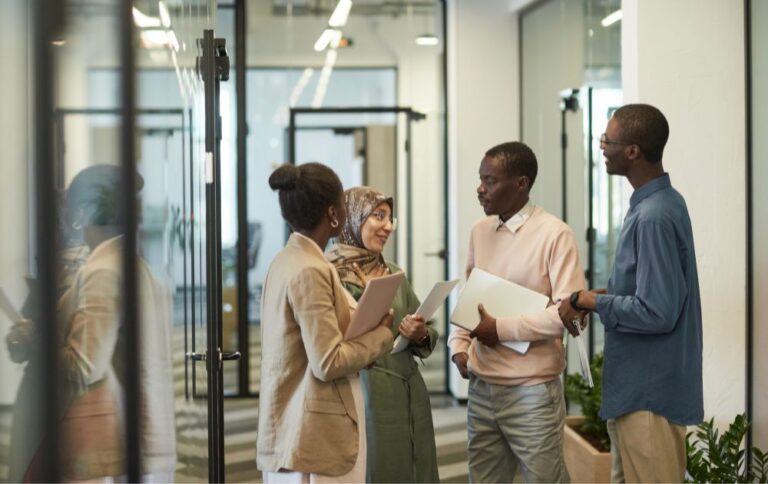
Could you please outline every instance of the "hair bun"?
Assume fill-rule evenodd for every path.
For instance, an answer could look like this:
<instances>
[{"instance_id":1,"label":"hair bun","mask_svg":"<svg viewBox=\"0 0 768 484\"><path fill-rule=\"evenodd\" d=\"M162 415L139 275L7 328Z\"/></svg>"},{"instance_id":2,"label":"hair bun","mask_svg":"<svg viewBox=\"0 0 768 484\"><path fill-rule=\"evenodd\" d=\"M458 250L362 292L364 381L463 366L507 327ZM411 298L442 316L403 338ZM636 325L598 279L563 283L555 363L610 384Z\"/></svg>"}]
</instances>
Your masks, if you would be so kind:
<instances>
[{"instance_id":1,"label":"hair bun","mask_svg":"<svg viewBox=\"0 0 768 484\"><path fill-rule=\"evenodd\" d=\"M269 185L272 190L294 190L301 175L301 171L299 167L291 164L284 164L276 169L269 177Z\"/></svg>"}]
</instances>

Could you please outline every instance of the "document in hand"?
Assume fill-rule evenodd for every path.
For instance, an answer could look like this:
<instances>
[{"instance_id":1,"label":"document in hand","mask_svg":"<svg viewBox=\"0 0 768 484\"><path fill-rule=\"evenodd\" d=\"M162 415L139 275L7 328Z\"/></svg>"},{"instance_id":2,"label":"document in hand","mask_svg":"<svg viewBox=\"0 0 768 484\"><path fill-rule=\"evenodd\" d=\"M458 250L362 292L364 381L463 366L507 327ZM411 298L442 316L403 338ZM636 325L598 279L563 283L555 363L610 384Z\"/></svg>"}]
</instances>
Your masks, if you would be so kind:
<instances>
[{"instance_id":1,"label":"document in hand","mask_svg":"<svg viewBox=\"0 0 768 484\"><path fill-rule=\"evenodd\" d=\"M459 278L451 281L440 281L434 284L428 295L423 301L415 313L423 317L425 321L429 321L448 296L459 281ZM410 340L402 335L398 335L395 341L392 353L396 353L401 351L408 347Z\"/></svg>"},{"instance_id":2,"label":"document in hand","mask_svg":"<svg viewBox=\"0 0 768 484\"><path fill-rule=\"evenodd\" d=\"M589 358L581 329L579 324L575 324L576 328L579 334L574 339L577 345L580 363L580 370L583 377L587 382L590 388L594 387L593 379L591 373Z\"/></svg>"},{"instance_id":3,"label":"document in hand","mask_svg":"<svg viewBox=\"0 0 768 484\"><path fill-rule=\"evenodd\" d=\"M344 339L347 340L353 339L363 334L376 328L379 323L390 308L396 294L398 288L404 277L403 271L393 274L370 280L358 302L357 307L350 323L345 333Z\"/></svg>"},{"instance_id":4,"label":"document in hand","mask_svg":"<svg viewBox=\"0 0 768 484\"><path fill-rule=\"evenodd\" d=\"M451 322L469 331L473 331L480 321L478 305L483 304L487 312L494 317L510 317L525 314L538 313L546 308L549 301L549 297L477 268L473 268L451 317ZM527 352L530 342L524 341L501 341L502 344L522 354Z\"/></svg>"},{"instance_id":5,"label":"document in hand","mask_svg":"<svg viewBox=\"0 0 768 484\"><path fill-rule=\"evenodd\" d=\"M0 287L0 308L12 322L16 322L20 321L24 318L19 312L13 305L8 297L6 292Z\"/></svg>"}]
</instances>

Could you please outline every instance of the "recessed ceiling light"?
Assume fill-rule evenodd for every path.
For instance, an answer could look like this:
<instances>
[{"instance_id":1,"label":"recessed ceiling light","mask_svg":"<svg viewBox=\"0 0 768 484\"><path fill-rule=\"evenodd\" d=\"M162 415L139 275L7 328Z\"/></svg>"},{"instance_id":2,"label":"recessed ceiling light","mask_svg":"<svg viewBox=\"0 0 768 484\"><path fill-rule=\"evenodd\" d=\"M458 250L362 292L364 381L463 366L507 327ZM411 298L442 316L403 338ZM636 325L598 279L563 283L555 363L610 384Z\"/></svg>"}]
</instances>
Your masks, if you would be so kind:
<instances>
[{"instance_id":1,"label":"recessed ceiling light","mask_svg":"<svg viewBox=\"0 0 768 484\"><path fill-rule=\"evenodd\" d=\"M617 10L607 16L601 20L601 24L603 27L607 27L621 20L623 16L622 10Z\"/></svg>"},{"instance_id":2,"label":"recessed ceiling light","mask_svg":"<svg viewBox=\"0 0 768 484\"><path fill-rule=\"evenodd\" d=\"M341 27L345 25L347 21L350 11L352 4L352 0L339 0L329 20L328 25L332 27Z\"/></svg>"},{"instance_id":3,"label":"recessed ceiling light","mask_svg":"<svg viewBox=\"0 0 768 484\"><path fill-rule=\"evenodd\" d=\"M439 39L435 35L429 34L424 34L418 36L415 41L416 44L422 46L433 46L438 45Z\"/></svg>"}]
</instances>

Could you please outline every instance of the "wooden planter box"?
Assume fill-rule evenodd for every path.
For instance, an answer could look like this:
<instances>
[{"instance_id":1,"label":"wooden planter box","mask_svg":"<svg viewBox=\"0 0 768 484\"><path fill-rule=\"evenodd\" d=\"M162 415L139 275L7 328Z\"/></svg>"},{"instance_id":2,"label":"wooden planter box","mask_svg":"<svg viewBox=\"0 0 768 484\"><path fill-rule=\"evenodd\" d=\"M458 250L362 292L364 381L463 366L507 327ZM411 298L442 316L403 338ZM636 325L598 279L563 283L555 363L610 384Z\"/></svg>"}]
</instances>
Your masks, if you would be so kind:
<instances>
[{"instance_id":1,"label":"wooden planter box","mask_svg":"<svg viewBox=\"0 0 768 484\"><path fill-rule=\"evenodd\" d=\"M572 427L580 425L583 420L582 416L567 416L566 420L564 440L564 453L565 461L572 483L610 483L611 469L611 458L609 452L599 452L586 440L577 433Z\"/></svg>"}]
</instances>

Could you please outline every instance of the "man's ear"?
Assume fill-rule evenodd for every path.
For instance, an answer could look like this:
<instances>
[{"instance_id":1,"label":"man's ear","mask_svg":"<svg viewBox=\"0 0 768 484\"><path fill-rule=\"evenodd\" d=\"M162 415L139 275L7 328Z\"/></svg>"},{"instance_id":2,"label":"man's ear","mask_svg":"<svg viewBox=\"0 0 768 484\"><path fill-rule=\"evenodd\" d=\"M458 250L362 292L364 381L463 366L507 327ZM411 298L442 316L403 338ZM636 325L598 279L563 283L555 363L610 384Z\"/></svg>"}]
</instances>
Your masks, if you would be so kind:
<instances>
[{"instance_id":1,"label":"man's ear","mask_svg":"<svg viewBox=\"0 0 768 484\"><path fill-rule=\"evenodd\" d=\"M626 147L627 151L627 158L631 160L635 160L639 158L641 156L641 152L640 147L636 144L631 144Z\"/></svg>"},{"instance_id":2,"label":"man's ear","mask_svg":"<svg viewBox=\"0 0 768 484\"><path fill-rule=\"evenodd\" d=\"M521 191L525 191L530 189L530 181L529 177L525 176L522 176L518 178L518 182L517 183L518 187Z\"/></svg>"}]
</instances>

